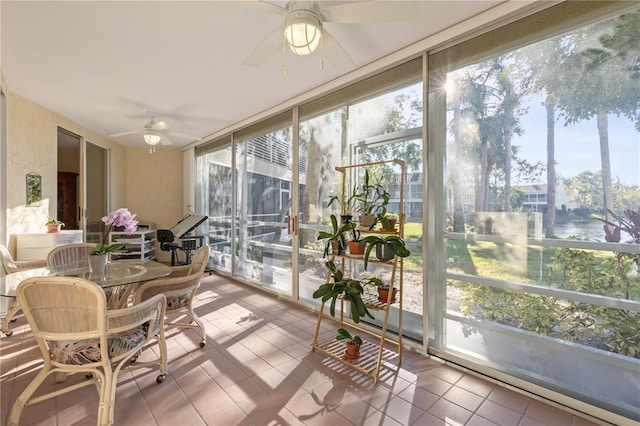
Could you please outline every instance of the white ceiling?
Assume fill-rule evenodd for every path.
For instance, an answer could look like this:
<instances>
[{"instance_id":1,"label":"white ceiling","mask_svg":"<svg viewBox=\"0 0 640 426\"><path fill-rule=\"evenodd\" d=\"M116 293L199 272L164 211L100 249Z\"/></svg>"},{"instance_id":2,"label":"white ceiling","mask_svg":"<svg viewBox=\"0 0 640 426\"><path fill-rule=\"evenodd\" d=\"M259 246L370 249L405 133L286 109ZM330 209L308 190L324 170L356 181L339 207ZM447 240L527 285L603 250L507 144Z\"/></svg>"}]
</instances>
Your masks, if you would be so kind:
<instances>
[{"instance_id":1,"label":"white ceiling","mask_svg":"<svg viewBox=\"0 0 640 426\"><path fill-rule=\"evenodd\" d=\"M4 1L0 3L1 31L1 66L7 89L37 103L105 136L132 130L140 130L148 120L146 111L155 111L158 120L166 121L170 130L205 137L332 80L345 73L325 61L324 69L320 69L321 54L317 52L306 57L295 57L288 49L283 59L283 48L277 49L258 67L241 64L258 43L283 26L284 17L269 13L270 5L257 1ZM414 20L405 22L353 24L325 23L324 27L338 40L351 57L357 69L503 2L478 0L440 1L419 1L419 11ZM145 147L141 134L113 139L125 145ZM193 139L170 136L175 146L191 144ZM346 2L319 1L320 7ZM285 6L287 1L272 1L268 3ZM285 63L286 76L281 72Z\"/></svg>"}]
</instances>

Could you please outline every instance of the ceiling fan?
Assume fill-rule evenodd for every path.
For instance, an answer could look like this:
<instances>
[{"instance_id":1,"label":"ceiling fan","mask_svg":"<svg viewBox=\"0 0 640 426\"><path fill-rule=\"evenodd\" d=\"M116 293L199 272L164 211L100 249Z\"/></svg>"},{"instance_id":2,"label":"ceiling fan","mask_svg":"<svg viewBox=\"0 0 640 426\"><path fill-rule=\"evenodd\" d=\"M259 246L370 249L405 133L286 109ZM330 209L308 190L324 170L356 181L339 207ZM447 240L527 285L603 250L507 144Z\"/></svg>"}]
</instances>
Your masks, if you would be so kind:
<instances>
[{"instance_id":1,"label":"ceiling fan","mask_svg":"<svg viewBox=\"0 0 640 426\"><path fill-rule=\"evenodd\" d=\"M167 123L163 121L156 121L156 117L154 113L150 111L148 111L149 120L142 129L118 133L109 136L114 138L136 134L142 134L146 143L152 146L156 145L159 143L163 145L171 145L172 142L167 135L172 135L193 140L199 140L201 137L180 132L170 131Z\"/></svg>"},{"instance_id":2,"label":"ceiling fan","mask_svg":"<svg viewBox=\"0 0 640 426\"><path fill-rule=\"evenodd\" d=\"M407 21L416 19L420 6L418 1L360 1L323 5L315 1L290 1L283 7L265 2L259 2L262 6L266 13L275 13L284 16L284 27L278 29L260 43L244 60L242 64L254 66L259 64L286 42L295 55L307 55L313 53L320 45L324 57L338 69L345 70L354 67L354 63L347 52L322 24L327 23L373 23Z\"/></svg>"}]
</instances>

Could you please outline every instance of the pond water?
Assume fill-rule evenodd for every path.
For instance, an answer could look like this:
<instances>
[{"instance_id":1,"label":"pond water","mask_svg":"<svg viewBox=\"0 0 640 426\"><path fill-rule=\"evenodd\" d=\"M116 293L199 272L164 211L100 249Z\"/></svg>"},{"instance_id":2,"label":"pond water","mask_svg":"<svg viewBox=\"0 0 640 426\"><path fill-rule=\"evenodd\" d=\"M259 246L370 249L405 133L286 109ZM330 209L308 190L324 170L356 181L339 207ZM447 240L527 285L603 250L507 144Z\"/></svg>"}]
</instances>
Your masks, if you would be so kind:
<instances>
[{"instance_id":1,"label":"pond water","mask_svg":"<svg viewBox=\"0 0 640 426\"><path fill-rule=\"evenodd\" d=\"M570 222L562 223L556 223L555 232L556 238L566 238L572 236L578 236L583 240L605 242L605 236L602 222L597 220L591 221ZM621 242L625 242L629 239L629 235L623 231L621 234Z\"/></svg>"}]
</instances>

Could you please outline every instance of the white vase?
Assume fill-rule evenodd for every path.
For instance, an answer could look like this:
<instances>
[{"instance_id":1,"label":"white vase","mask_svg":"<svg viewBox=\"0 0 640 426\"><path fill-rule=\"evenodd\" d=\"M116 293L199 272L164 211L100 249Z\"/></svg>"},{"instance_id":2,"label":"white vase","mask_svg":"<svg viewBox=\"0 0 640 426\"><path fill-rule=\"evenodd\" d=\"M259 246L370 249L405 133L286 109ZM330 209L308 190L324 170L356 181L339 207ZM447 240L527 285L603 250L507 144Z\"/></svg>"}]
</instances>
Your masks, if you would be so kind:
<instances>
[{"instance_id":1,"label":"white vase","mask_svg":"<svg viewBox=\"0 0 640 426\"><path fill-rule=\"evenodd\" d=\"M89 255L88 260L90 273L96 274L100 274L100 275L104 274L106 267L108 255L106 254L100 254L98 255Z\"/></svg>"}]
</instances>

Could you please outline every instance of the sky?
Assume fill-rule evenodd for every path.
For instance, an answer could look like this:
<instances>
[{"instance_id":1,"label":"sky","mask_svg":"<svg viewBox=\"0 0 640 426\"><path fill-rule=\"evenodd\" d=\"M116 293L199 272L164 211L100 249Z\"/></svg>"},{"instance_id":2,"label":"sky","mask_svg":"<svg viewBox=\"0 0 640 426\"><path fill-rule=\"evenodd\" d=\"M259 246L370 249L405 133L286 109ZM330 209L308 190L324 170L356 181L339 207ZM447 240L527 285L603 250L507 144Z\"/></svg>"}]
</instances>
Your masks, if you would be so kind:
<instances>
[{"instance_id":1,"label":"sky","mask_svg":"<svg viewBox=\"0 0 640 426\"><path fill-rule=\"evenodd\" d=\"M555 132L555 146L556 172L558 177L567 178L573 177L584 171L598 172L602 169L600 155L599 136L595 119L568 126L564 126L564 117L556 121ZM618 178L623 184L640 186L640 134L635 130L634 123L626 117L621 116L609 115L609 138L612 179L614 183ZM520 119L521 126L524 130L523 136L514 136L513 145L520 146L518 156L532 162L540 161L546 165L546 111L542 104L542 98L530 100L528 113ZM541 184L546 180L547 175L543 174Z\"/></svg>"}]
</instances>

